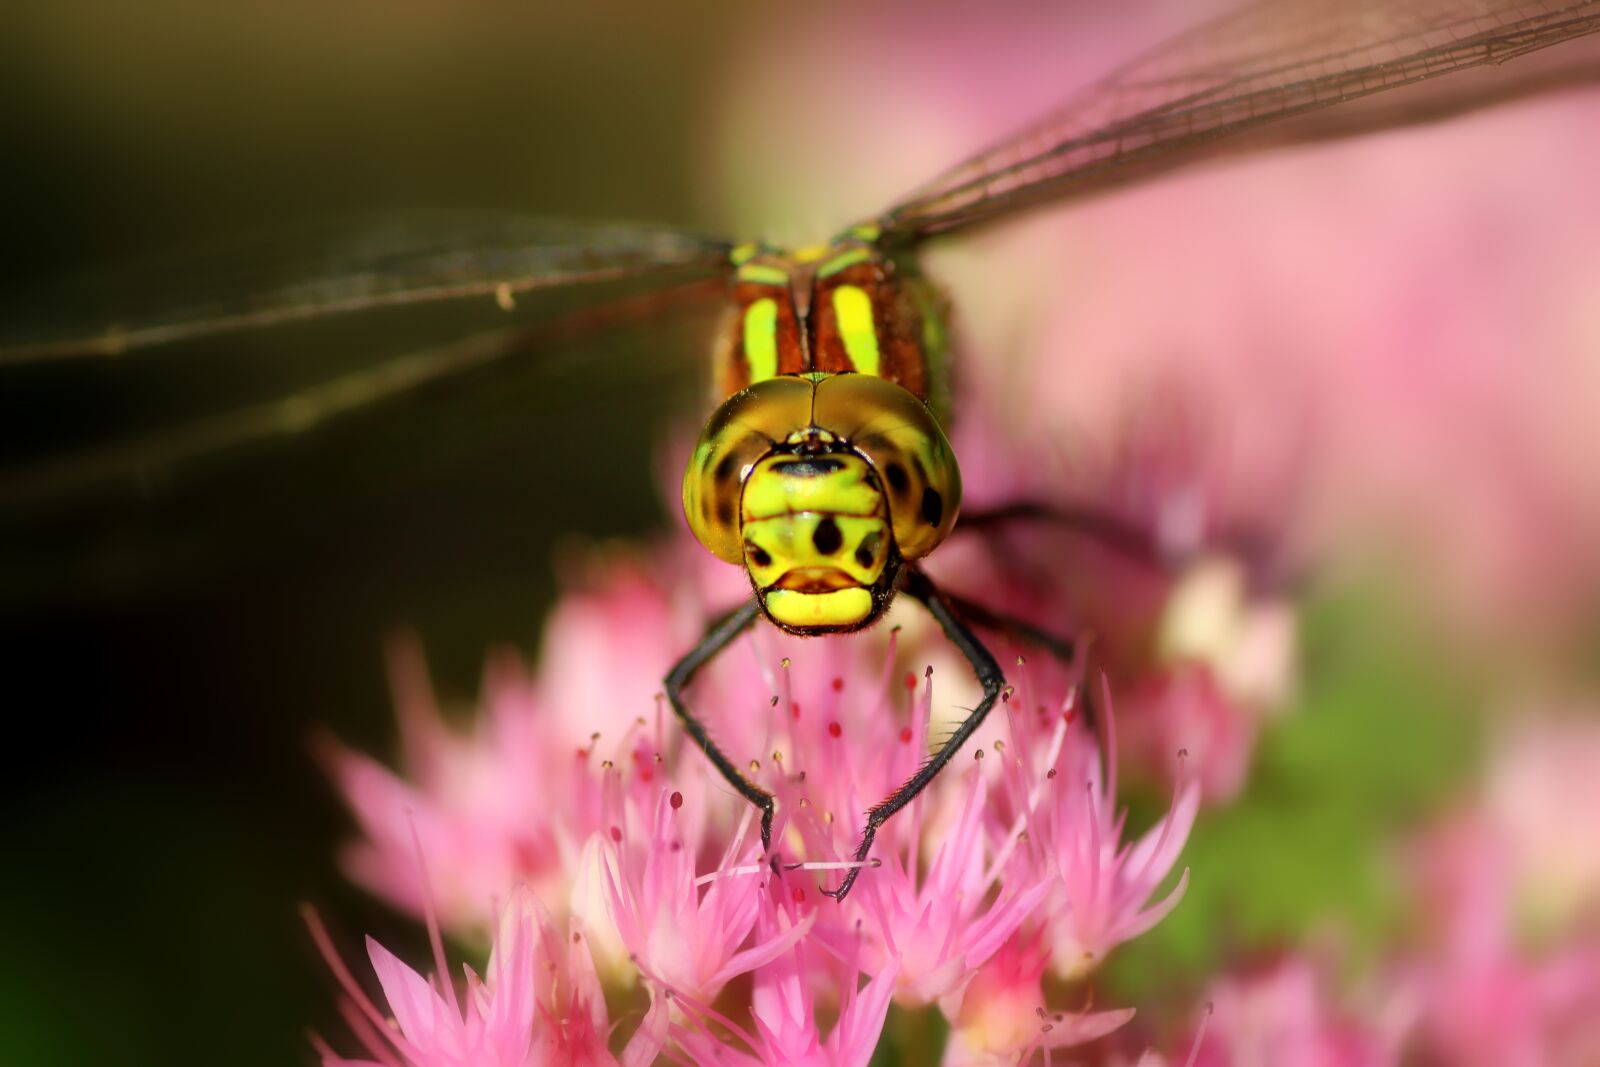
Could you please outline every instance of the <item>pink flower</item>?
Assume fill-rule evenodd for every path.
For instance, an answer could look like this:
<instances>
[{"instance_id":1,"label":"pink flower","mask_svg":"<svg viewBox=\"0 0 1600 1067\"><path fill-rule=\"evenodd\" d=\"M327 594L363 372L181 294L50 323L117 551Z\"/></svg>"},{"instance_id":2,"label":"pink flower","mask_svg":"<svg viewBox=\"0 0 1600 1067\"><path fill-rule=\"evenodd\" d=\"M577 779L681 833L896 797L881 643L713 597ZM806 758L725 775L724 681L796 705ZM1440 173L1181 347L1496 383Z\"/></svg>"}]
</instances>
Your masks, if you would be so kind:
<instances>
[{"instance_id":1,"label":"pink flower","mask_svg":"<svg viewBox=\"0 0 1600 1067\"><path fill-rule=\"evenodd\" d=\"M662 792L649 827L620 824L604 848L606 902L612 920L631 958L650 981L675 995L711 1002L731 978L758 968L782 954L811 929L810 915L745 945L763 909L771 907L758 845L747 842L748 816L708 876L696 878L696 840L685 840L679 817L683 794Z\"/></svg>"},{"instance_id":2,"label":"pink flower","mask_svg":"<svg viewBox=\"0 0 1600 1067\"><path fill-rule=\"evenodd\" d=\"M1136 841L1123 844L1125 814L1116 810L1116 730L1108 686L1102 678L1095 713L1108 747L1103 759L1072 701L1059 705L1055 714L1042 714L1023 700L1011 716L1019 753L1042 755L1041 762L1030 768L1027 757L1019 757L1007 767L1015 777L1013 795L1026 798L1018 820L1027 828L1026 846L1018 860L1040 870L1049 881L1044 935L1051 947L1051 967L1061 977L1073 977L1095 968L1116 945L1140 935L1158 922L1179 903L1187 884L1187 870L1158 902L1149 903L1159 886L1166 880L1183 847L1199 807L1200 793L1195 782L1178 785L1170 812Z\"/></svg>"},{"instance_id":3,"label":"pink flower","mask_svg":"<svg viewBox=\"0 0 1600 1067\"><path fill-rule=\"evenodd\" d=\"M898 849L881 850L877 858L882 862L858 883L856 910L866 916L874 956L901 959L903 966L895 993L896 1001L910 1008L941 1002L947 1016L954 1013L972 976L1007 940L1040 903L1048 888L1036 875L1002 880L1000 871L987 866L988 852L983 815L987 792L986 782L976 767L962 772L964 798L953 821L944 830L923 875L917 845L906 856Z\"/></svg>"},{"instance_id":4,"label":"pink flower","mask_svg":"<svg viewBox=\"0 0 1600 1067\"><path fill-rule=\"evenodd\" d=\"M575 928L567 938L529 892L514 892L499 923L485 978L480 979L467 969L465 989L459 994L445 971L437 930L433 930L438 973L425 978L369 937L368 954L390 1013L386 1018L360 988L333 951L319 923L312 917L312 931L348 996L345 1015L373 1059L349 1061L321 1045L322 1062L330 1067L395 1067L585 1067L643 1067L653 1060L666 1030L659 1006L648 1014L619 1060L607 1049L610 1029L605 1003L583 933Z\"/></svg>"},{"instance_id":5,"label":"pink flower","mask_svg":"<svg viewBox=\"0 0 1600 1067\"><path fill-rule=\"evenodd\" d=\"M989 1064L1009 1066L1029 1062L1038 1051L1063 1048L1095 1040L1125 1025L1134 1015L1134 1009L1076 1013L1050 1010L1045 1006L1041 985L1046 966L1046 953L1038 940L1017 935L988 960L966 988L958 1011L951 1020L951 1037L942 1061L948 1067Z\"/></svg>"},{"instance_id":6,"label":"pink flower","mask_svg":"<svg viewBox=\"0 0 1600 1067\"><path fill-rule=\"evenodd\" d=\"M814 991L818 974L829 969L803 942L789 946L756 973L751 1012L756 1034L747 1033L733 1020L721 1017L702 1005L691 1007L691 1023L673 1029L676 1042L697 1064L727 1064L742 1067L865 1067L877 1047L901 961L892 957L858 989L859 955L852 951L842 964L836 977L841 989L836 1024L824 1039L819 1032ZM712 1020L722 1023L748 1051L742 1050L712 1036L705 1025ZM774 921L777 911L763 912L764 937L779 938Z\"/></svg>"},{"instance_id":7,"label":"pink flower","mask_svg":"<svg viewBox=\"0 0 1600 1067\"><path fill-rule=\"evenodd\" d=\"M534 677L509 652L493 655L485 669L480 714L462 729L446 724L432 692L421 652L412 638L398 638L389 647L390 676L399 712L402 775L333 741L323 742L322 755L364 835L347 849L344 863L355 880L402 909L420 916L425 888L417 880L416 839L435 868L437 909L446 928L462 933L486 930L494 904L516 883L528 882L548 905L563 913L586 840L611 827L601 801L604 765L623 767L629 804L651 809L665 777L665 752L680 736L658 696L665 671L697 635L703 615L683 588L670 597L630 559L594 567L587 586L561 600L547 628L544 668ZM694 796L704 783L696 766L676 787ZM733 684L748 687L747 671L730 673Z\"/></svg>"}]
</instances>

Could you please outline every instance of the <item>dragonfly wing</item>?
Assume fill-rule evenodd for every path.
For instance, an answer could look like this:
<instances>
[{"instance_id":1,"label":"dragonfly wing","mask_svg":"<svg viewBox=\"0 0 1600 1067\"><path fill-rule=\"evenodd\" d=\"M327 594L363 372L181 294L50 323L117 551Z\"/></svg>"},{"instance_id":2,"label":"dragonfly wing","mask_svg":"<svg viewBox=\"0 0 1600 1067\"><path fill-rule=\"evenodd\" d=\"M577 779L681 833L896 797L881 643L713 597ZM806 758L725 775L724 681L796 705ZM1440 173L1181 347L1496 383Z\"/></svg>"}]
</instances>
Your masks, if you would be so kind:
<instances>
[{"instance_id":1,"label":"dragonfly wing","mask_svg":"<svg viewBox=\"0 0 1600 1067\"><path fill-rule=\"evenodd\" d=\"M524 366L510 370L535 386L577 373L599 382L611 375L643 377L645 370L700 380L690 361L653 356L643 369L636 360L613 368L595 360L582 342L620 325L713 304L723 291L717 279L661 287L568 312L534 324L491 330L405 354L386 357L295 388L283 394L150 429L141 430L0 467L0 515L79 499L107 485L143 483L153 477L167 478L185 465L246 446L304 435L342 417L502 364L521 360ZM539 418L537 405L525 408L526 417Z\"/></svg>"},{"instance_id":2,"label":"dragonfly wing","mask_svg":"<svg viewBox=\"0 0 1600 1067\"><path fill-rule=\"evenodd\" d=\"M1043 119L947 172L890 208L877 221L889 242L910 241L987 219L1031 203L1060 199L1164 171L1247 139L1239 136L1274 123L1465 69L1495 64L1600 30L1600 0L1386 0L1271 0L1252 4L1183 33L1082 91ZM1591 52L1581 65L1559 74L1502 80L1490 90L1454 80L1416 99L1421 118L1580 80L1600 80L1600 63ZM1345 135L1409 121L1412 114L1399 108L1344 109L1352 119L1306 123L1288 141Z\"/></svg>"},{"instance_id":3,"label":"dragonfly wing","mask_svg":"<svg viewBox=\"0 0 1600 1067\"><path fill-rule=\"evenodd\" d=\"M730 243L669 227L460 213L396 224L338 225L274 238L272 242L197 256L180 263L159 263L29 297L23 325L14 314L0 345L0 365L104 356L210 336L375 309L481 299L487 311L512 308L518 296L532 291L612 281L659 278L666 282L714 276L726 267Z\"/></svg>"},{"instance_id":4,"label":"dragonfly wing","mask_svg":"<svg viewBox=\"0 0 1600 1067\"><path fill-rule=\"evenodd\" d=\"M473 567L464 558L479 551L502 567L513 557L541 575L552 538L563 528L608 533L660 522L658 446L705 402L704 351L726 296L715 279L594 303L532 322L431 343L302 379L281 390L243 389L224 407L211 395L108 432L103 425L0 466L0 615L32 605L202 587L220 576L279 566L297 571L311 558L385 559L368 573L434 567ZM89 398L76 388L63 395L31 390L48 423L72 418ZM179 371L204 371L205 359L139 362L163 386ZM121 365L73 364L74 379L105 376ZM258 353L274 365L281 353L275 344Z\"/></svg>"}]
</instances>

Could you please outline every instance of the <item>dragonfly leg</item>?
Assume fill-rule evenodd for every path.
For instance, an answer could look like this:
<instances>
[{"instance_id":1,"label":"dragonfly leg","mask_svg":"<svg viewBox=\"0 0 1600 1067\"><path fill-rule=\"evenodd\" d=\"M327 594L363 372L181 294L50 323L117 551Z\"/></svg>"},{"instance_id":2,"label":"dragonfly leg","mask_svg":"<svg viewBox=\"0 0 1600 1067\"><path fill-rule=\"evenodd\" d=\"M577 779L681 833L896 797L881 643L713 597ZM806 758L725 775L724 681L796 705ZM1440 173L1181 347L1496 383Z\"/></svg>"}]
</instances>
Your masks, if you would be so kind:
<instances>
[{"instance_id":1,"label":"dragonfly leg","mask_svg":"<svg viewBox=\"0 0 1600 1067\"><path fill-rule=\"evenodd\" d=\"M993 610L977 602L953 593L945 592L944 596L960 617L970 624L1014 636L1043 649L1069 667L1074 665L1080 652L1086 649L1089 643L1087 636L1079 640L1067 638L1015 616ZM1083 704L1083 719L1091 734L1098 737L1099 733L1092 705L1087 698L1089 687L1085 687L1085 700Z\"/></svg>"},{"instance_id":2,"label":"dragonfly leg","mask_svg":"<svg viewBox=\"0 0 1600 1067\"><path fill-rule=\"evenodd\" d=\"M1011 523L1028 521L1053 523L1136 561L1162 568L1165 562L1159 546L1148 532L1119 518L1110 511L1091 507L1058 506L1032 502L1008 504L989 510L962 514L956 529L978 531L1000 527Z\"/></svg>"},{"instance_id":3,"label":"dragonfly leg","mask_svg":"<svg viewBox=\"0 0 1600 1067\"><path fill-rule=\"evenodd\" d=\"M668 698L683 727L732 788L761 811L761 835L764 852L770 850L775 804L774 796L751 782L712 740L703 724L685 704L683 692L698 671L751 625L759 613L759 604L753 599L713 624L702 640L673 666L664 683Z\"/></svg>"},{"instance_id":4,"label":"dragonfly leg","mask_svg":"<svg viewBox=\"0 0 1600 1067\"><path fill-rule=\"evenodd\" d=\"M967 658L984 690L984 697L954 732L912 776L890 795L869 810L862 836L854 857L857 866L851 868L837 889L821 891L841 901L849 893L870 853L878 829L893 815L917 796L952 759L967 739L981 726L1005 685L1003 673L993 655L963 620L954 604L919 569L907 568L903 573L901 591L921 602L940 625L946 635Z\"/></svg>"},{"instance_id":5,"label":"dragonfly leg","mask_svg":"<svg viewBox=\"0 0 1600 1067\"><path fill-rule=\"evenodd\" d=\"M971 624L1018 637L1043 649L1067 665L1072 665L1077 657L1079 642L1039 627L1019 617L993 610L978 602L954 593L946 592L945 597L960 616Z\"/></svg>"}]
</instances>

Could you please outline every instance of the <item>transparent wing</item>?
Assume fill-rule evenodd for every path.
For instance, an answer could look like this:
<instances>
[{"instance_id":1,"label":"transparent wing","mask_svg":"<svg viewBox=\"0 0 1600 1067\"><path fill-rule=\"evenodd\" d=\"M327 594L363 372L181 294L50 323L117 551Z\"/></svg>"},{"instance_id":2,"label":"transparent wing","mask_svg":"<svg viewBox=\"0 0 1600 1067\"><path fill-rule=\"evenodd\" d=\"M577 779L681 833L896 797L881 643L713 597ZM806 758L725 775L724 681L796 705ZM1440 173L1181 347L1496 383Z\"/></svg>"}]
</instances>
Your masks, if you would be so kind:
<instances>
[{"instance_id":1,"label":"transparent wing","mask_svg":"<svg viewBox=\"0 0 1600 1067\"><path fill-rule=\"evenodd\" d=\"M723 290L715 279L647 290L567 312L531 325L498 328L397 356L383 357L268 398L64 448L51 448L32 458L0 466L0 516L76 499L103 486L168 480L185 465L245 446L305 435L343 417L509 361L523 361L522 380L548 383L577 369L593 381L605 380L609 368L594 362L591 352L574 344L615 327L680 309L711 304ZM664 374L700 380L691 360L662 353L641 368L637 361L614 369L623 375ZM540 406L529 406L526 415L539 418Z\"/></svg>"},{"instance_id":2,"label":"transparent wing","mask_svg":"<svg viewBox=\"0 0 1600 1067\"><path fill-rule=\"evenodd\" d=\"M878 220L890 241L909 241L995 216L1033 202L1070 196L1174 167L1204 154L1220 141L1290 118L1465 69L1494 64L1600 30L1600 0L1387 0L1272 0L1255 3L1182 34L1081 92L1041 121L947 172L886 211ZM1418 98L1419 112L1438 114L1581 78L1600 81L1600 60L1588 51L1579 65L1557 75L1517 76L1487 90L1480 84ZM1292 139L1337 136L1404 122L1412 117L1396 109L1368 108L1358 120L1304 125Z\"/></svg>"},{"instance_id":3,"label":"transparent wing","mask_svg":"<svg viewBox=\"0 0 1600 1067\"><path fill-rule=\"evenodd\" d=\"M659 277L664 283L714 275L726 266L729 243L674 228L631 224L589 223L498 215L453 214L423 221L411 219L402 224L354 224L277 236L271 242L122 271L113 276L28 296L8 318L0 344L0 365L104 356L220 334L386 307L410 307L476 298L509 311L519 294L565 286Z\"/></svg>"},{"instance_id":4,"label":"transparent wing","mask_svg":"<svg viewBox=\"0 0 1600 1067\"><path fill-rule=\"evenodd\" d=\"M333 373L323 365L338 353L319 347L304 358L317 375L294 374L287 388L264 391L257 380L230 389L231 403L219 404L202 358L46 365L29 377L64 378L61 390L26 389L38 419L18 430L36 438L57 423L70 423L71 439L0 461L0 615L32 605L203 586L218 575L286 567L296 572L322 558L342 582L346 567L371 574L430 573L433 567L468 567L475 552L486 561L474 580L500 582L487 560L542 576L551 540L560 530L581 529L603 534L650 523L660 508L652 456L683 417L704 414L706 345L720 318L725 295L719 280L618 294L609 286L604 300L549 314L540 306L536 321L400 349L361 354ZM285 346L252 335L251 344L225 348L230 374L281 364ZM98 416L103 402L136 407L138 416L109 431ZM145 411L176 388L194 387L173 410ZM142 372L137 381L100 384L125 370ZM98 423L83 434L86 408Z\"/></svg>"}]
</instances>

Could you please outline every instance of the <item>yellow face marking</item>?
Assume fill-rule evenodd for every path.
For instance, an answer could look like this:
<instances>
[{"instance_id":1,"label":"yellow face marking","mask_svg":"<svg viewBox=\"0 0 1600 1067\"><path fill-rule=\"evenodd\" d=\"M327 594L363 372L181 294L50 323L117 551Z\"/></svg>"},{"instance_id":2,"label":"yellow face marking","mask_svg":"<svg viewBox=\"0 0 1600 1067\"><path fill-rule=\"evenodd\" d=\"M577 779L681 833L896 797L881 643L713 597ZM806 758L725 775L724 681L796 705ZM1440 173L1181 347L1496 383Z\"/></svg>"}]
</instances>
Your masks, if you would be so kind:
<instances>
[{"instance_id":1,"label":"yellow face marking","mask_svg":"<svg viewBox=\"0 0 1600 1067\"><path fill-rule=\"evenodd\" d=\"M737 281L764 285L785 286L789 285L789 276L787 272L778 267L757 263L747 263L737 268Z\"/></svg>"},{"instance_id":2,"label":"yellow face marking","mask_svg":"<svg viewBox=\"0 0 1600 1067\"><path fill-rule=\"evenodd\" d=\"M820 266L817 271L817 278L826 278L849 267L869 260L873 254L867 249L863 248L857 248L836 256Z\"/></svg>"},{"instance_id":3,"label":"yellow face marking","mask_svg":"<svg viewBox=\"0 0 1600 1067\"><path fill-rule=\"evenodd\" d=\"M751 384L773 378L777 373L777 301L772 298L763 298L752 303L745 311L743 326L744 353L749 368Z\"/></svg>"},{"instance_id":4,"label":"yellow face marking","mask_svg":"<svg viewBox=\"0 0 1600 1067\"><path fill-rule=\"evenodd\" d=\"M802 247L793 251L792 256L797 262L806 263L814 262L820 259L831 249L831 245L815 244Z\"/></svg>"},{"instance_id":5,"label":"yellow face marking","mask_svg":"<svg viewBox=\"0 0 1600 1067\"><path fill-rule=\"evenodd\" d=\"M877 376L880 370L880 355L871 300L864 290L856 286L840 286L833 291L833 302L840 332L847 354L856 370L863 374Z\"/></svg>"},{"instance_id":6,"label":"yellow face marking","mask_svg":"<svg viewBox=\"0 0 1600 1067\"><path fill-rule=\"evenodd\" d=\"M838 516L873 516L882 510L882 494L872 483L870 466L856 455L832 455L809 460L786 454L767 457L757 464L746 480L742 500L743 517L746 523L804 512L826 512Z\"/></svg>"},{"instance_id":7,"label":"yellow face marking","mask_svg":"<svg viewBox=\"0 0 1600 1067\"><path fill-rule=\"evenodd\" d=\"M852 588L823 593L805 593L777 590L766 593L763 603L770 616L781 624L799 629L810 628L844 628L860 625L872 614L874 604L871 592L863 588Z\"/></svg>"},{"instance_id":8,"label":"yellow face marking","mask_svg":"<svg viewBox=\"0 0 1600 1067\"><path fill-rule=\"evenodd\" d=\"M848 235L855 238L868 243L874 243L881 237L882 231L880 226L875 223L867 223L854 226L847 231Z\"/></svg>"},{"instance_id":9,"label":"yellow face marking","mask_svg":"<svg viewBox=\"0 0 1600 1067\"><path fill-rule=\"evenodd\" d=\"M734 247L730 253L730 262L736 267L741 267L758 253L761 247L755 242L745 242Z\"/></svg>"},{"instance_id":10,"label":"yellow face marking","mask_svg":"<svg viewBox=\"0 0 1600 1067\"><path fill-rule=\"evenodd\" d=\"M745 565L759 589L779 588L807 592L819 592L855 586L872 586L882 574L887 558L888 523L881 517L857 517L808 512L745 522L743 529Z\"/></svg>"}]
</instances>

